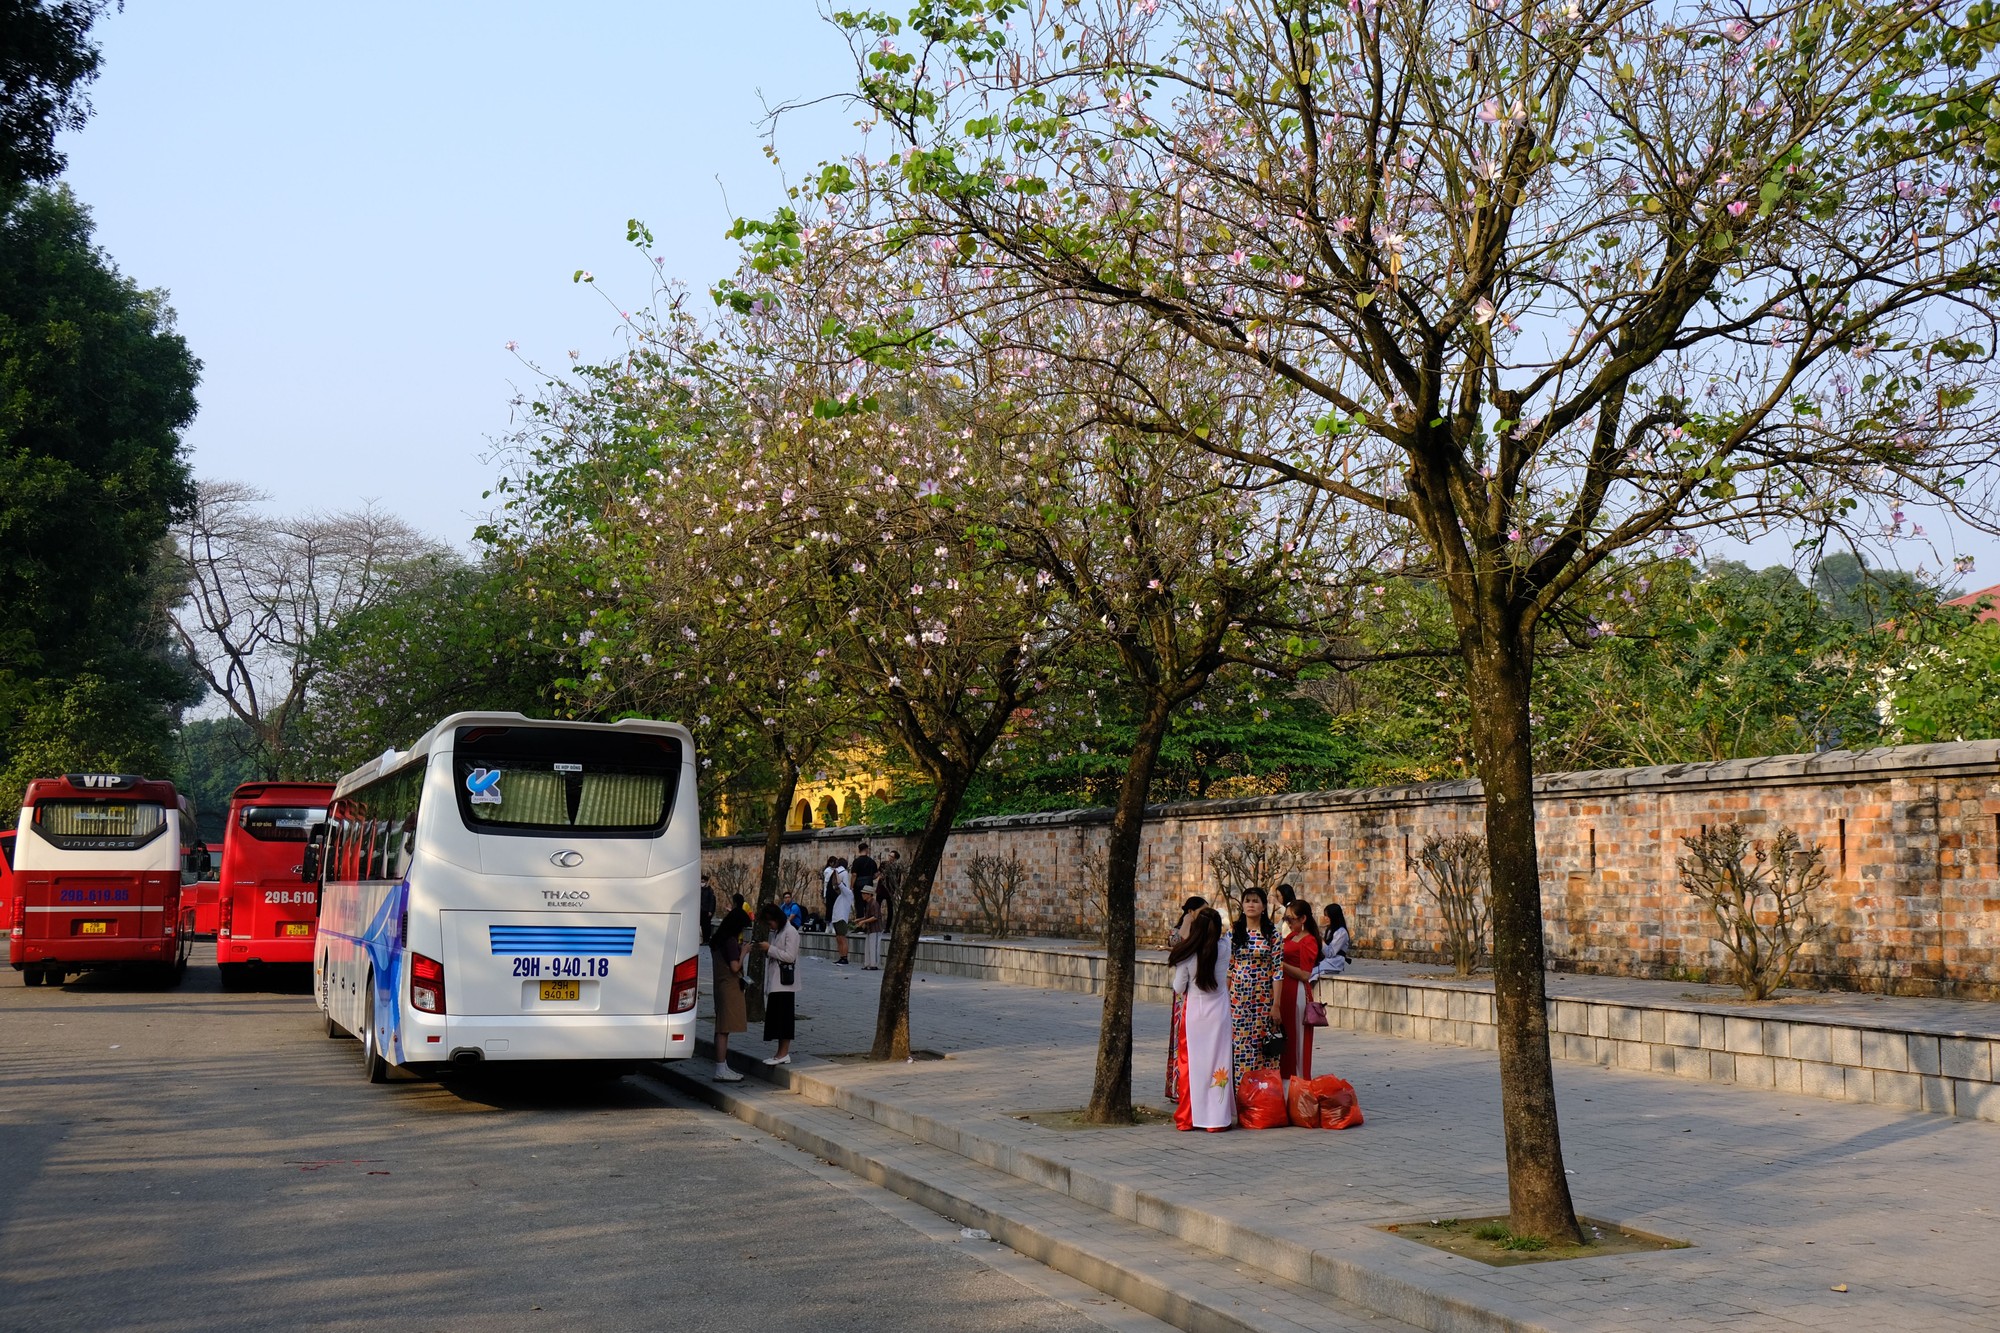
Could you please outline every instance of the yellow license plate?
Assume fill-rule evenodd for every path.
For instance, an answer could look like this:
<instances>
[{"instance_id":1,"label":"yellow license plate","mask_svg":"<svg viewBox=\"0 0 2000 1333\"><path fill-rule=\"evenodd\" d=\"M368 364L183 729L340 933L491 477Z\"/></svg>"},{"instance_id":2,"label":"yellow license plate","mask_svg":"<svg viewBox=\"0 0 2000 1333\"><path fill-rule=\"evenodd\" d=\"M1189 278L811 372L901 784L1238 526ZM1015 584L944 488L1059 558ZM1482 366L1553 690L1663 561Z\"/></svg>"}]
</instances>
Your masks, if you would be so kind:
<instances>
[{"instance_id":1,"label":"yellow license plate","mask_svg":"<svg viewBox=\"0 0 2000 1333\"><path fill-rule=\"evenodd\" d=\"M310 933L310 923L298 922L300 923L284 923L281 928L281 935L285 937L304 937Z\"/></svg>"},{"instance_id":2,"label":"yellow license plate","mask_svg":"<svg viewBox=\"0 0 2000 1333\"><path fill-rule=\"evenodd\" d=\"M581 1001L581 985L579 981L542 981L540 985L540 1000L545 1001Z\"/></svg>"},{"instance_id":3,"label":"yellow license plate","mask_svg":"<svg viewBox=\"0 0 2000 1333\"><path fill-rule=\"evenodd\" d=\"M79 933L85 935L104 935L109 933L109 922L103 921L85 921L79 923Z\"/></svg>"}]
</instances>

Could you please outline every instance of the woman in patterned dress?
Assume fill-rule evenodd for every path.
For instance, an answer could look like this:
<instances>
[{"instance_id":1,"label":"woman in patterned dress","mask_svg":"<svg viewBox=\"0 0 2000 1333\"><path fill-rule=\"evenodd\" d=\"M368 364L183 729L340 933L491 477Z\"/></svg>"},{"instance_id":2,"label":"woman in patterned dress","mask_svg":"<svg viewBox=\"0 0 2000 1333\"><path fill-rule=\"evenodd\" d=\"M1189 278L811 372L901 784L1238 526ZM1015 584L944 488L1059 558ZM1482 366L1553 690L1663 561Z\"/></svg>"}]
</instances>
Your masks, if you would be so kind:
<instances>
[{"instance_id":1,"label":"woman in patterned dress","mask_svg":"<svg viewBox=\"0 0 2000 1333\"><path fill-rule=\"evenodd\" d=\"M1281 961L1281 946L1268 910L1268 899L1262 887L1245 888L1233 935L1229 969L1234 1074L1238 1081L1253 1070L1275 1068L1278 1060L1263 1053L1265 1044L1275 1031L1273 1005Z\"/></svg>"},{"instance_id":2,"label":"woman in patterned dress","mask_svg":"<svg viewBox=\"0 0 2000 1333\"><path fill-rule=\"evenodd\" d=\"M1178 1085L1180 1034L1185 998L1178 992L1173 995L1169 1036L1169 1050L1167 1063L1164 1096L1170 1102L1178 1101ZM1168 946L1171 951L1185 938L1196 913L1208 906L1206 899L1198 895L1189 897L1184 904L1181 918L1169 933Z\"/></svg>"}]
</instances>

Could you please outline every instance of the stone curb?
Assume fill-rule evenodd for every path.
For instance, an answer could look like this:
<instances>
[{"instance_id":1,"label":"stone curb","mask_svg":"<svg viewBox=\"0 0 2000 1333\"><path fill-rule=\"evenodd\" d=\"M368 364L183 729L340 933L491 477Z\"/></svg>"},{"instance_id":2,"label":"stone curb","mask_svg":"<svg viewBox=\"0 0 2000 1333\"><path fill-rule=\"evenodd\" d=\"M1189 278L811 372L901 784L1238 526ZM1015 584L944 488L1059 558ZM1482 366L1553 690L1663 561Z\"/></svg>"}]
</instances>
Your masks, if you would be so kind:
<instances>
[{"instance_id":1,"label":"stone curb","mask_svg":"<svg viewBox=\"0 0 2000 1333\"><path fill-rule=\"evenodd\" d=\"M1062 1237L1030 1218L1015 1216L970 1196L974 1191L956 1190L931 1182L879 1155L845 1144L727 1088L679 1069L674 1063L654 1066L655 1077L681 1092L962 1225L984 1230L996 1241L1041 1264L1079 1280L1155 1318L1198 1333L1304 1333L1306 1326L1278 1315L1259 1318L1225 1308L1165 1276L1142 1270L1110 1243L1100 1248Z\"/></svg>"},{"instance_id":2,"label":"stone curb","mask_svg":"<svg viewBox=\"0 0 2000 1333\"><path fill-rule=\"evenodd\" d=\"M1345 1252L1326 1251L1236 1222L967 1130L960 1125L913 1113L813 1075L814 1060L786 1067L744 1064L740 1071L798 1094L807 1101L861 1117L871 1123L1098 1210L1342 1301L1438 1333L1565 1333L1573 1327L1493 1297L1491 1292L1447 1289L1455 1284L1435 1273L1406 1274L1408 1242L1371 1232ZM705 1097L726 1094L717 1086L675 1070L676 1084ZM744 1104L757 1118L721 1107L761 1127L791 1138L768 1112ZM1100 1289L1173 1323L1128 1292L1100 1285ZM1050 1264L1096 1286L1100 1284L1085 1273ZM712 1059L712 1044L702 1039L696 1053ZM892 1184L890 1188L938 1210L925 1199ZM845 1166L844 1157L820 1153Z\"/></svg>"}]
</instances>

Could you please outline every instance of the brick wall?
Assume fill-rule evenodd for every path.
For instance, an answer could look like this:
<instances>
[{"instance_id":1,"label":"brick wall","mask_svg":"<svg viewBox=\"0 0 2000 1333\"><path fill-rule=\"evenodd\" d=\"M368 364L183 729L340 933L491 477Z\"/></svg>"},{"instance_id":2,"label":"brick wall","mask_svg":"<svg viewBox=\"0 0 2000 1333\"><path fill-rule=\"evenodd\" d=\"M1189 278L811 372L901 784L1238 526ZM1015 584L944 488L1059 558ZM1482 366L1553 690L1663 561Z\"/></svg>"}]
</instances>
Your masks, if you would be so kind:
<instances>
[{"instance_id":1,"label":"brick wall","mask_svg":"<svg viewBox=\"0 0 2000 1333\"><path fill-rule=\"evenodd\" d=\"M1822 850L1829 878L1820 912L1830 928L1806 956L1802 980L1843 989L2000 998L2000 742L1984 741L1544 776L1536 787L1546 940L1552 965L1562 970L1698 980L1726 979L1727 960L1694 898L1678 885L1681 837L1733 819L1756 830L1788 825ZM1294 881L1316 905L1336 896L1345 906L1361 953L1434 961L1443 940L1436 913L1408 868L1408 855L1434 833L1481 830L1480 787L1475 781L1412 787L1164 805L1152 811L1140 857L1141 940L1159 940L1173 908L1189 894L1215 892L1207 857L1230 841L1258 835L1296 847L1307 867ZM1092 858L1106 834L1106 811L1080 811L973 821L952 835L930 917L936 930L972 929L978 920L963 870L972 856L1017 851L1032 870L1015 910L1022 934L1085 934L1098 914L1090 900ZM829 854L851 855L864 829L791 834L786 852L821 865ZM707 857L755 859L761 848L755 839L711 844ZM907 840L875 835L876 855L889 846L908 848Z\"/></svg>"}]
</instances>

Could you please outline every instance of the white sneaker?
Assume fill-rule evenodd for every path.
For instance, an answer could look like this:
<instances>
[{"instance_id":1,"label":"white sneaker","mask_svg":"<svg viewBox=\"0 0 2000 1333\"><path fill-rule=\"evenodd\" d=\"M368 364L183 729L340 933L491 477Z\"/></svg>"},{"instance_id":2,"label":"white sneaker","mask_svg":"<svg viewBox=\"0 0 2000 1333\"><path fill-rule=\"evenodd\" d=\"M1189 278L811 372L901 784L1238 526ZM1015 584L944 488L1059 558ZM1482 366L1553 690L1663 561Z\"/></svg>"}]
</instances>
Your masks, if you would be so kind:
<instances>
[{"instance_id":1,"label":"white sneaker","mask_svg":"<svg viewBox=\"0 0 2000 1333\"><path fill-rule=\"evenodd\" d=\"M765 1066L789 1065L792 1061L791 1056L788 1054L783 1056L766 1057L762 1062Z\"/></svg>"},{"instance_id":2,"label":"white sneaker","mask_svg":"<svg viewBox=\"0 0 2000 1333\"><path fill-rule=\"evenodd\" d=\"M716 1082L732 1082L743 1081L744 1076L725 1065L718 1065L713 1077Z\"/></svg>"}]
</instances>

